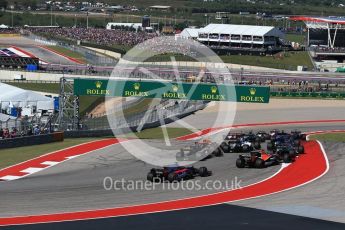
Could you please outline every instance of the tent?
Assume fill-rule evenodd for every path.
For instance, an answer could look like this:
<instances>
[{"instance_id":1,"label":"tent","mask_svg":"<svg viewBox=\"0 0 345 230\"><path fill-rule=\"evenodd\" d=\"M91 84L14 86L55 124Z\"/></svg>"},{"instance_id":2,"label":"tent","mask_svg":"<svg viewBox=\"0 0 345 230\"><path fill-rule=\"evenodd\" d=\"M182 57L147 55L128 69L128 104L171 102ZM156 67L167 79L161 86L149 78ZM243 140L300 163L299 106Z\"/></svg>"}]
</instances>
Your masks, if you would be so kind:
<instances>
[{"instance_id":1,"label":"tent","mask_svg":"<svg viewBox=\"0 0 345 230\"><path fill-rule=\"evenodd\" d=\"M1 24L0 27L0 29L8 29L9 27L3 24Z\"/></svg>"},{"instance_id":2,"label":"tent","mask_svg":"<svg viewBox=\"0 0 345 230\"><path fill-rule=\"evenodd\" d=\"M12 107L21 108L23 108L29 106L36 106L38 111L42 110L46 110L50 111L54 110L54 99L44 96L38 93L32 92L34 91L25 90L7 84L1 83L0 84L0 106L1 110L7 110Z\"/></svg>"},{"instance_id":3,"label":"tent","mask_svg":"<svg viewBox=\"0 0 345 230\"><path fill-rule=\"evenodd\" d=\"M6 114L0 113L0 122L5 122L11 119L12 120L16 119L17 118ZM1 125L0 128L2 128Z\"/></svg>"}]
</instances>

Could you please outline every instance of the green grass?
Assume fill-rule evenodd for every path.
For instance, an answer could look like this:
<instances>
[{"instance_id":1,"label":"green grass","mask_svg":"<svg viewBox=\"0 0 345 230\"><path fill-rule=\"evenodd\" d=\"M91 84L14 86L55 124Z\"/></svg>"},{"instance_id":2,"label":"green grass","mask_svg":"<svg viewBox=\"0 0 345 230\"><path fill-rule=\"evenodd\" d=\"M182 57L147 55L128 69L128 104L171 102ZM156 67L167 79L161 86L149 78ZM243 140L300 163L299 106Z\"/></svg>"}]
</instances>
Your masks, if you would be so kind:
<instances>
[{"instance_id":1,"label":"green grass","mask_svg":"<svg viewBox=\"0 0 345 230\"><path fill-rule=\"evenodd\" d=\"M220 56L225 63L239 64L244 65L257 66L271 68L280 69L297 70L297 66L307 66L309 70L313 69L313 66L307 52L286 52L285 54L283 53L272 56L254 56L246 55L238 56L240 55L224 56Z\"/></svg>"},{"instance_id":2,"label":"green grass","mask_svg":"<svg viewBox=\"0 0 345 230\"><path fill-rule=\"evenodd\" d=\"M310 139L315 140L326 141L341 142L345 142L345 133L328 133L326 134L318 134L310 136Z\"/></svg>"},{"instance_id":3,"label":"green grass","mask_svg":"<svg viewBox=\"0 0 345 230\"><path fill-rule=\"evenodd\" d=\"M300 44L304 44L305 42L305 35L301 34L303 35L299 34L286 34L286 40L293 42L296 42Z\"/></svg>"},{"instance_id":4,"label":"green grass","mask_svg":"<svg viewBox=\"0 0 345 230\"><path fill-rule=\"evenodd\" d=\"M146 111L149 107L152 102L153 99L144 99L137 104L127 109L123 110L123 112L124 116L128 116L128 115L140 113Z\"/></svg>"},{"instance_id":5,"label":"green grass","mask_svg":"<svg viewBox=\"0 0 345 230\"><path fill-rule=\"evenodd\" d=\"M88 142L96 140L105 139L103 138L81 138L79 139L66 139L62 142L58 142L46 144L31 146L22 147L6 149L1 149L0 154L0 169L25 161L51 152L63 149L69 147Z\"/></svg>"},{"instance_id":6,"label":"green grass","mask_svg":"<svg viewBox=\"0 0 345 230\"><path fill-rule=\"evenodd\" d=\"M46 144L31 146L22 147L7 149L2 149L0 152L0 169L29 160L42 155L80 144L89 142L97 140L106 139L104 138L79 138L75 139L66 139L62 142L58 142ZM134 137L142 139L164 139L163 133L161 128L154 128L152 129L148 129L136 134L135 136L131 135L128 135L124 137ZM182 128L166 128L170 138L175 138L193 133L190 130Z\"/></svg>"},{"instance_id":7,"label":"green grass","mask_svg":"<svg viewBox=\"0 0 345 230\"><path fill-rule=\"evenodd\" d=\"M148 109L152 99L144 99L139 102L140 103L135 104L131 107L123 110L123 116L127 117L131 115L140 113L145 111ZM109 124L107 116L95 117L96 116L100 114L93 114L94 117L91 119L87 119L83 122L90 128L98 128L102 127L105 128L109 127ZM82 106L84 106L87 100L84 99L80 101L80 110L82 111ZM86 111L87 112L91 112L89 110L87 111L83 110L82 116L84 116ZM120 112L114 114L121 116ZM92 99L92 97L90 96L85 96L88 98ZM105 99L103 98L98 98L103 100ZM95 106L89 106L91 108ZM97 102L100 103L100 101Z\"/></svg>"},{"instance_id":8,"label":"green grass","mask_svg":"<svg viewBox=\"0 0 345 230\"><path fill-rule=\"evenodd\" d=\"M15 82L7 82L5 83L16 87L18 87L27 90L29 90L43 92L55 94L59 94L59 92L60 88L59 83L33 83Z\"/></svg>"},{"instance_id":9,"label":"green grass","mask_svg":"<svg viewBox=\"0 0 345 230\"><path fill-rule=\"evenodd\" d=\"M302 66L307 66L309 70L313 69L313 66L307 52L301 51L292 51L290 52L284 52L271 56L262 56L240 55L229 55L231 56L223 55L218 56L224 61L222 62L227 63L254 66L272 68L278 69L293 70L297 70L297 66L304 65ZM158 55L145 60L145 62L171 62L171 56L175 56L176 61L186 62L191 61L195 61L193 58L176 54L166 54L162 55Z\"/></svg>"},{"instance_id":10,"label":"green grass","mask_svg":"<svg viewBox=\"0 0 345 230\"><path fill-rule=\"evenodd\" d=\"M68 49L63 47L57 46L45 46L48 48L62 54L71 58L78 59L76 60L83 62L81 63L86 63L86 61L82 54L79 53Z\"/></svg>"},{"instance_id":11,"label":"green grass","mask_svg":"<svg viewBox=\"0 0 345 230\"><path fill-rule=\"evenodd\" d=\"M80 106L79 109L80 112L78 113L82 116L83 116L92 111L96 106L105 101L105 99L104 97L92 96L80 96L79 105Z\"/></svg>"}]
</instances>

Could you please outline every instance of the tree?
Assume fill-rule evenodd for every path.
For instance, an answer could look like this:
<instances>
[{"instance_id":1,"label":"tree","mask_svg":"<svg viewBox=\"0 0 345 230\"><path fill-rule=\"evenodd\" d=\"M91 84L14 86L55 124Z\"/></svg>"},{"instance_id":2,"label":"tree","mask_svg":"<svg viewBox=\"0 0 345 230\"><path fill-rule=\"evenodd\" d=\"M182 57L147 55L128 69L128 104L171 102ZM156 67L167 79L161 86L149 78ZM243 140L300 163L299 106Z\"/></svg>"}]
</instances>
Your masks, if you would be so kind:
<instances>
[{"instance_id":1,"label":"tree","mask_svg":"<svg viewBox=\"0 0 345 230\"><path fill-rule=\"evenodd\" d=\"M8 5L8 4L7 0L0 0L0 9L6 9Z\"/></svg>"}]
</instances>

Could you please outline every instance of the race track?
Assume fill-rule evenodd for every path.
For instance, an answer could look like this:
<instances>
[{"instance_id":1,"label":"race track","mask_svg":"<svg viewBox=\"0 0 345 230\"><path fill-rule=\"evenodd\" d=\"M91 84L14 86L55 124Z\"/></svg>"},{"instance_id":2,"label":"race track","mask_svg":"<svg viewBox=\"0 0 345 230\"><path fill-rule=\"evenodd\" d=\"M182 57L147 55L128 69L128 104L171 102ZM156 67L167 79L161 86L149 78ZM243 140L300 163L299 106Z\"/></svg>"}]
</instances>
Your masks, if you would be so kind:
<instances>
[{"instance_id":1,"label":"race track","mask_svg":"<svg viewBox=\"0 0 345 230\"><path fill-rule=\"evenodd\" d=\"M153 167L136 159L131 155L120 145L114 145L98 151L94 151L85 155L75 158L22 179L0 183L0 219L6 217L48 214L64 212L71 212L111 208L151 203L198 196L220 191L201 190L201 191L164 190L162 185L158 185L154 191L113 191L106 191L103 187L103 179L108 176L114 179L139 180L145 180L147 172ZM344 145L325 142L325 149L330 162L330 171L318 180L304 186L270 196L232 203L238 205L328 220L345 223L345 203L336 198L343 196L345 183L343 175L344 156L342 152ZM255 116L245 110L239 111L235 124L242 124L278 121L286 121L328 119L343 119L345 108L337 105L327 109L318 107L298 108L294 110L290 108L275 110L255 110ZM196 166L206 166L215 173L210 177L200 179L204 184L208 179L224 181L238 177L242 182L241 186L250 185L270 177L280 170L280 165L259 170L253 169L237 169L235 163L238 154L226 154L221 158L213 158L203 162L199 162ZM302 123L281 125L277 124L254 127L245 127L241 130L270 130L274 128L279 128L289 131L297 128L303 131L334 130L344 129L345 122L339 122ZM188 118L192 122L207 126L208 122L215 113L205 111L198 115L199 120ZM150 141L153 146L165 146L164 142L159 140ZM186 145L174 140L173 145ZM281 120L284 114L285 120ZM135 144L136 140L130 140Z\"/></svg>"},{"instance_id":2,"label":"race track","mask_svg":"<svg viewBox=\"0 0 345 230\"><path fill-rule=\"evenodd\" d=\"M10 39L6 38L0 38L0 47L5 48L11 47L14 46L40 59L41 61L52 64L71 65L75 65L78 63L73 62L70 60L60 55L54 53L44 48L40 47L43 44L27 38L23 37L15 37Z\"/></svg>"}]
</instances>

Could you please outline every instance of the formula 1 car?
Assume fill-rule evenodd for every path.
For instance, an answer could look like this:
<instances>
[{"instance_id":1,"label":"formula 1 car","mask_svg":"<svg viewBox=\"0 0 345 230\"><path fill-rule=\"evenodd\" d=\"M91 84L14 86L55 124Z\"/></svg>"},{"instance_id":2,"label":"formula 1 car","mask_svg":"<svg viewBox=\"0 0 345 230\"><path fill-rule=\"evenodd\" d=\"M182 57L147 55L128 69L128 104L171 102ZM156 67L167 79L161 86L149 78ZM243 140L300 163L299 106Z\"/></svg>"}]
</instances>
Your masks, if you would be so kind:
<instances>
[{"instance_id":1,"label":"formula 1 car","mask_svg":"<svg viewBox=\"0 0 345 230\"><path fill-rule=\"evenodd\" d=\"M201 167L198 169L193 167L173 166L168 166L158 169L154 168L150 170L150 171L147 175L147 180L151 181L152 182L162 182L167 181L171 182L171 183L176 181L178 182L182 180L187 180L192 179L196 176L204 177L211 176L213 171L209 171L206 167Z\"/></svg>"},{"instance_id":2,"label":"formula 1 car","mask_svg":"<svg viewBox=\"0 0 345 230\"><path fill-rule=\"evenodd\" d=\"M301 132L302 131L294 130L290 132L292 133L286 133L285 131L273 130L270 133L271 137L271 141L273 141L282 137L289 137L294 140L299 141L305 141L306 139L306 135Z\"/></svg>"},{"instance_id":3,"label":"formula 1 car","mask_svg":"<svg viewBox=\"0 0 345 230\"><path fill-rule=\"evenodd\" d=\"M277 165L283 162L286 163L290 163L294 161L296 156L294 153L288 152L283 152L271 154L265 152L264 150L259 150L261 151L253 151L248 155L239 155L239 157L236 161L236 166L239 168L243 168L247 167L254 168L263 168L275 165Z\"/></svg>"},{"instance_id":4,"label":"formula 1 car","mask_svg":"<svg viewBox=\"0 0 345 230\"><path fill-rule=\"evenodd\" d=\"M284 133L282 134L278 134L270 141L272 142L267 143L267 148L268 150L272 150L274 152L282 152L280 151L287 152L293 152L296 154L300 154L304 153L304 147L301 142L300 137L289 134Z\"/></svg>"},{"instance_id":5,"label":"formula 1 car","mask_svg":"<svg viewBox=\"0 0 345 230\"><path fill-rule=\"evenodd\" d=\"M291 131L291 133L292 136L295 140L299 140L306 141L306 139L307 135L303 133L302 132L297 130L295 130Z\"/></svg>"},{"instance_id":6,"label":"formula 1 car","mask_svg":"<svg viewBox=\"0 0 345 230\"><path fill-rule=\"evenodd\" d=\"M238 140L244 136L246 134L242 133L227 133L229 134L225 136L224 139L225 140Z\"/></svg>"},{"instance_id":7,"label":"formula 1 car","mask_svg":"<svg viewBox=\"0 0 345 230\"><path fill-rule=\"evenodd\" d=\"M250 139L253 137L244 136L237 140L232 140L226 141L226 140L222 143L220 147L222 148L225 153L236 152L247 152L251 151L255 149L260 149L261 147L261 146L260 142L252 142L253 139Z\"/></svg>"},{"instance_id":8,"label":"formula 1 car","mask_svg":"<svg viewBox=\"0 0 345 230\"><path fill-rule=\"evenodd\" d=\"M268 154L262 150L260 151L253 151L246 155L239 155L239 157L236 161L236 166L239 168L243 168L247 167L252 168L262 168L267 167L272 165L276 165L280 163L280 161L276 156L272 154Z\"/></svg>"},{"instance_id":9,"label":"formula 1 car","mask_svg":"<svg viewBox=\"0 0 345 230\"><path fill-rule=\"evenodd\" d=\"M214 156L219 157L223 156L224 151L216 143L212 143L212 142L208 140L204 140L201 142L195 142L194 145L189 146L181 149L176 155L176 160L179 161L190 161L205 160Z\"/></svg>"},{"instance_id":10,"label":"formula 1 car","mask_svg":"<svg viewBox=\"0 0 345 230\"><path fill-rule=\"evenodd\" d=\"M221 145L221 147L225 153L229 153L236 152L240 153L241 152L248 152L253 150L254 149L252 143L244 141L238 140L231 140L229 141L224 141Z\"/></svg>"},{"instance_id":11,"label":"formula 1 car","mask_svg":"<svg viewBox=\"0 0 345 230\"><path fill-rule=\"evenodd\" d=\"M262 142L264 142L271 139L270 133L269 135L268 133L264 131L260 131L256 133L257 138Z\"/></svg>"}]
</instances>

